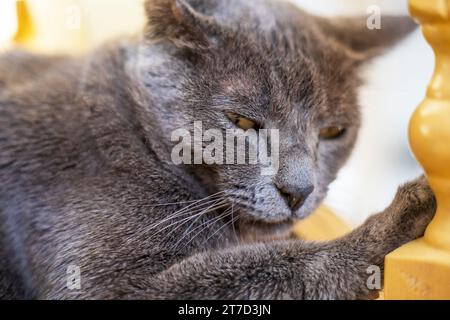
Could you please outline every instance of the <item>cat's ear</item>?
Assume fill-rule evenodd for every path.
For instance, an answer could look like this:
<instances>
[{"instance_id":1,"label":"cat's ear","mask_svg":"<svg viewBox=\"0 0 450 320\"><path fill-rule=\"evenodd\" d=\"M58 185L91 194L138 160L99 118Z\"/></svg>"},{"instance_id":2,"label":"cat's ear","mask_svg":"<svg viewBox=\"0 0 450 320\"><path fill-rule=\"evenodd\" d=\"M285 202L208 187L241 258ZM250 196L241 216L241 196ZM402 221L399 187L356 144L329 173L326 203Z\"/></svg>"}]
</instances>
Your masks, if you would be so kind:
<instances>
[{"instance_id":1,"label":"cat's ear","mask_svg":"<svg viewBox=\"0 0 450 320\"><path fill-rule=\"evenodd\" d=\"M152 39L166 39L171 41L179 47L188 48L207 48L213 43L218 30L213 18L205 15L197 11L184 0L147 0L145 5L148 21L147 36Z\"/></svg>"},{"instance_id":2,"label":"cat's ear","mask_svg":"<svg viewBox=\"0 0 450 320\"><path fill-rule=\"evenodd\" d=\"M337 18L329 18L315 17L320 28L326 36L331 37L339 44L350 51L357 60L363 61L379 55L387 48L395 44L417 28L418 25L408 16L381 16L379 27L368 25L368 19L366 15L359 17Z\"/></svg>"}]
</instances>

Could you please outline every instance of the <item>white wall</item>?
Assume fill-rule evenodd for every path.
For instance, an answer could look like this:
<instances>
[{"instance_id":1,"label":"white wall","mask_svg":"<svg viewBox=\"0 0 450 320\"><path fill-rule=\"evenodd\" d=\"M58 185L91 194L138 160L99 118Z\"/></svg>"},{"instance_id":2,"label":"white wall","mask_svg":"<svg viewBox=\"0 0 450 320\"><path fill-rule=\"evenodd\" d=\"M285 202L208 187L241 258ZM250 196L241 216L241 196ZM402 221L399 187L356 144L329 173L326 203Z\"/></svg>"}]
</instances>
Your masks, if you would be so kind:
<instances>
[{"instance_id":1,"label":"white wall","mask_svg":"<svg viewBox=\"0 0 450 320\"><path fill-rule=\"evenodd\" d=\"M407 0L289 0L292 2L309 11L317 14L329 16L342 15L351 15L364 13L369 6L376 5L380 7L383 12L395 14L405 14L407 11Z\"/></svg>"},{"instance_id":2,"label":"white wall","mask_svg":"<svg viewBox=\"0 0 450 320\"><path fill-rule=\"evenodd\" d=\"M15 0L2 0L0 3L0 52L9 48L12 43L12 40L16 32L18 27Z\"/></svg>"}]
</instances>

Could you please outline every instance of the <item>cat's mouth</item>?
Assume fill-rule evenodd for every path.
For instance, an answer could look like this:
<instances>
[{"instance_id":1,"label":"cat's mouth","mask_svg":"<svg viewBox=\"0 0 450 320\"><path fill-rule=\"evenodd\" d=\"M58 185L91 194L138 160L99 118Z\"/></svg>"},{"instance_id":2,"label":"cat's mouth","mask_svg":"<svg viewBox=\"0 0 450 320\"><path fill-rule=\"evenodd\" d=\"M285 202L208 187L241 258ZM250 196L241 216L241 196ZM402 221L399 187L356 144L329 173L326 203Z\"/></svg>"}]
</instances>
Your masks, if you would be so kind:
<instances>
[{"instance_id":1,"label":"cat's mouth","mask_svg":"<svg viewBox=\"0 0 450 320\"><path fill-rule=\"evenodd\" d=\"M293 213L289 207L285 205L284 201L273 196L273 193L258 197L254 197L244 194L230 193L227 194L229 201L233 204L234 208L239 214L241 218L252 222L252 224L271 225L282 224L293 218Z\"/></svg>"},{"instance_id":2,"label":"cat's mouth","mask_svg":"<svg viewBox=\"0 0 450 320\"><path fill-rule=\"evenodd\" d=\"M291 221L305 218L310 214L311 200L314 199L309 199L306 201L301 200L301 204L293 208L287 205L284 199L271 196L260 197L254 200L252 197L246 197L241 195L237 196L234 194L228 197L234 208L241 218L246 219L250 224L250 222L254 225L260 225L265 228L271 227L278 225L284 225Z\"/></svg>"}]
</instances>

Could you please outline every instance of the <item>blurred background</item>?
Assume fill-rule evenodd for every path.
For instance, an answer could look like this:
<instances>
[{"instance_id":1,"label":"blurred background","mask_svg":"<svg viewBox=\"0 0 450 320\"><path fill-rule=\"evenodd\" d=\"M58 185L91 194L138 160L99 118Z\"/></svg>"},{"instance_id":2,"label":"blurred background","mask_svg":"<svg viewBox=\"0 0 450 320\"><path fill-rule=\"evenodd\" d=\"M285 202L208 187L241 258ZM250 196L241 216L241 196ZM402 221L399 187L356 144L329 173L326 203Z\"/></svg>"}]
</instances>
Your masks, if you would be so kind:
<instances>
[{"instance_id":1,"label":"blurred background","mask_svg":"<svg viewBox=\"0 0 450 320\"><path fill-rule=\"evenodd\" d=\"M423 97L433 69L434 61L432 52L425 42L420 32L416 31L395 48L365 67L362 71L366 83L361 90L360 100L363 116L363 125L356 148L350 160L331 187L326 203L331 208L350 225L358 225L369 215L385 208L391 201L398 185L420 175L421 171L410 153L407 138L407 127L410 116ZM0 52L9 50L14 46L20 46L33 51L43 53L57 53L80 54L111 38L134 34L141 30L145 22L142 0L0 0ZM367 9L376 4L381 10L381 14L407 14L407 0L290 0L300 7L315 14L330 16L363 14L368 15Z\"/></svg>"}]
</instances>

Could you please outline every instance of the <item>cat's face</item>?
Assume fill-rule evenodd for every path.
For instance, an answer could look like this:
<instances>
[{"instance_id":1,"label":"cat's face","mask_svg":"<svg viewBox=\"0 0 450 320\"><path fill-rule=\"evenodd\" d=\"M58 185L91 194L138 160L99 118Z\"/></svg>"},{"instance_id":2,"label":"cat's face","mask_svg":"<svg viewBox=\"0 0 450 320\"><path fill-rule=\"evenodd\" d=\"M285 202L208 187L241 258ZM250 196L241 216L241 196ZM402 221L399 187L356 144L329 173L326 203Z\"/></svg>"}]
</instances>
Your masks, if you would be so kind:
<instances>
[{"instance_id":1,"label":"cat's face","mask_svg":"<svg viewBox=\"0 0 450 320\"><path fill-rule=\"evenodd\" d=\"M349 155L355 142L360 122L360 113L357 105L356 90L359 82L356 75L357 66L370 55L368 52L394 40L392 35L381 42L381 35L364 29L365 25L351 28L359 38L349 39L347 27L313 17L285 3L234 0L230 1L191 1L192 7L181 1L149 1L147 7L152 23L152 38L161 40L163 49L168 41L174 45L171 59L175 59L178 71L176 78L178 94L170 121L165 122L165 130L192 129L194 122L202 122L203 130L212 129L274 129L279 130L279 169L274 175L261 175L261 164L246 165L201 165L194 168L213 188L214 192L222 192L233 207L244 219L269 223L283 222L305 217L316 209L325 196L328 187ZM349 45L354 43L361 48L355 50ZM366 38L361 38L361 32L367 32ZM372 42L366 43L370 36L374 38Z\"/></svg>"},{"instance_id":2,"label":"cat's face","mask_svg":"<svg viewBox=\"0 0 450 320\"><path fill-rule=\"evenodd\" d=\"M301 218L311 213L324 198L328 186L348 156L354 144L359 124L359 111L354 99L355 93L353 88L346 88L348 81L356 84L353 74L347 74L350 80L342 79L340 87L347 92L339 92L340 97L332 98L329 93L334 90L321 75L321 71L314 60L306 58L300 50L280 50L275 46L267 50L254 44L249 46L245 35L240 35L244 39L228 44L211 55L207 64L199 65L196 80L185 84L185 100L189 106L182 113L188 128L195 122L201 122L204 130L219 129L223 132L230 129L277 129L279 133L279 153L278 170L272 175L262 175L264 164L246 165L231 164L200 166L197 170L206 171L212 178L219 191L223 191L238 212L258 220L277 222L293 218ZM228 147L224 141L224 151Z\"/></svg>"}]
</instances>

